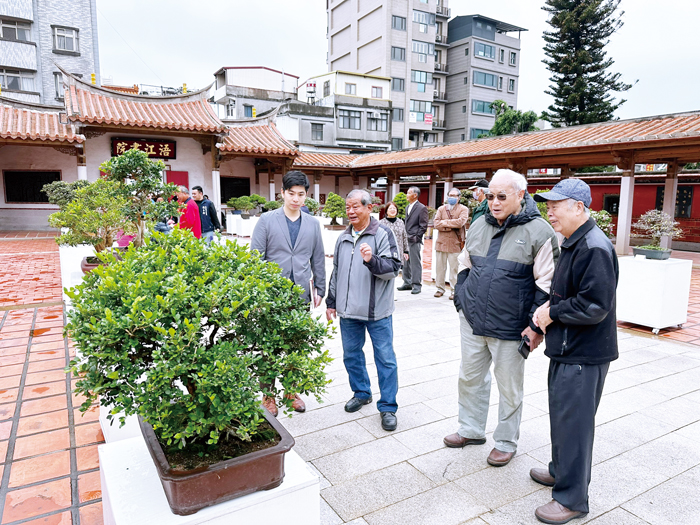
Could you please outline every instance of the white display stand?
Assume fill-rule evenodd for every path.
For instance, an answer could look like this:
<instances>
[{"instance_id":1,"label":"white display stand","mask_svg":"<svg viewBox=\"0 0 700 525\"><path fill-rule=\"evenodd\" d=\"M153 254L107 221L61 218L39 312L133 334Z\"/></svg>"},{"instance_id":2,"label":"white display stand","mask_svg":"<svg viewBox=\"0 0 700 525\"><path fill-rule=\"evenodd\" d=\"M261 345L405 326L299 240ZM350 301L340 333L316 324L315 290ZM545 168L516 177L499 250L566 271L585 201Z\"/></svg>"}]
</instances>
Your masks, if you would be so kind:
<instances>
[{"instance_id":1,"label":"white display stand","mask_svg":"<svg viewBox=\"0 0 700 525\"><path fill-rule=\"evenodd\" d=\"M656 335L662 328L681 325L687 321L687 311L689 300L692 266L692 261L679 259L653 260L638 256L636 257L619 257L619 283L617 289L617 320L651 327Z\"/></svg>"},{"instance_id":2,"label":"white display stand","mask_svg":"<svg viewBox=\"0 0 700 525\"><path fill-rule=\"evenodd\" d=\"M114 416L111 424L107 416L111 409L107 407L100 405L99 410L99 423L106 442L111 443L116 441L138 437L142 438L142 434L137 415L127 417L124 426L120 426L119 415Z\"/></svg>"},{"instance_id":3,"label":"white display stand","mask_svg":"<svg viewBox=\"0 0 700 525\"><path fill-rule=\"evenodd\" d=\"M65 293L65 289L74 287L81 283L84 275L81 269L81 262L84 257L94 255L94 247L91 245L80 245L75 247L67 246L59 246L59 255L61 274L61 283L63 291L63 299L66 305L70 305L70 300Z\"/></svg>"},{"instance_id":4,"label":"white display stand","mask_svg":"<svg viewBox=\"0 0 700 525\"><path fill-rule=\"evenodd\" d=\"M172 513L156 471L153 461L142 438L133 438L98 446L104 525L193 525L206 523L207 525L256 524L320 525L320 497L318 476L310 470L300 456L292 450L285 455L285 476L282 484L277 488L267 491L262 491L203 509L189 516L179 516Z\"/></svg>"}]
</instances>

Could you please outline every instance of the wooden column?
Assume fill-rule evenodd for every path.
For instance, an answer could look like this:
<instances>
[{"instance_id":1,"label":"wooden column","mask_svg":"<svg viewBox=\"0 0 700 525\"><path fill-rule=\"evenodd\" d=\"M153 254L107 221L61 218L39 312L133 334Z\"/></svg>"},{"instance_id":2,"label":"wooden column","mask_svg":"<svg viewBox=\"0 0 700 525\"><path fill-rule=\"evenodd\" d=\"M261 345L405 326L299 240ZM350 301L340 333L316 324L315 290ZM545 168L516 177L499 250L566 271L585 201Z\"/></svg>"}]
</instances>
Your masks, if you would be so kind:
<instances>
[{"instance_id":1,"label":"wooden column","mask_svg":"<svg viewBox=\"0 0 700 525\"><path fill-rule=\"evenodd\" d=\"M568 164L560 168L561 173L560 176L560 180L567 179L565 178L569 178L572 176L572 172Z\"/></svg>"},{"instance_id":2,"label":"wooden column","mask_svg":"<svg viewBox=\"0 0 700 525\"><path fill-rule=\"evenodd\" d=\"M630 236L633 204L634 200L634 159L620 159L617 164L618 168L622 169L621 175L620 198L616 236L616 253L619 255L628 255L630 247Z\"/></svg>"},{"instance_id":3,"label":"wooden column","mask_svg":"<svg viewBox=\"0 0 700 525\"><path fill-rule=\"evenodd\" d=\"M430 175L429 187L428 206L436 209L436 182L437 176L433 174Z\"/></svg>"},{"instance_id":4,"label":"wooden column","mask_svg":"<svg viewBox=\"0 0 700 525\"><path fill-rule=\"evenodd\" d=\"M356 189L360 189L359 178L359 177L356 173L352 172L351 171L351 176L352 180L353 190Z\"/></svg>"},{"instance_id":5,"label":"wooden column","mask_svg":"<svg viewBox=\"0 0 700 525\"><path fill-rule=\"evenodd\" d=\"M677 194L679 165L677 161L668 162L664 191L663 212L667 214L673 219L675 219L675 214ZM662 248L671 249L671 238L668 236L662 236L660 244Z\"/></svg>"}]
</instances>

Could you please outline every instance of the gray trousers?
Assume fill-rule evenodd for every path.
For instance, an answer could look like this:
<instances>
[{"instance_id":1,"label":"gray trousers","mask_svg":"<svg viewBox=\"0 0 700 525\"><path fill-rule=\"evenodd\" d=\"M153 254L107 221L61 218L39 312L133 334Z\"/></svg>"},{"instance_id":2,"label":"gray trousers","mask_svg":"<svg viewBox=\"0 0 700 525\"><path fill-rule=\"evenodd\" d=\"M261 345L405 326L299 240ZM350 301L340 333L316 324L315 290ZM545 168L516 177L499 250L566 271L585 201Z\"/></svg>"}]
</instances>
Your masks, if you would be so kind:
<instances>
[{"instance_id":1,"label":"gray trousers","mask_svg":"<svg viewBox=\"0 0 700 525\"><path fill-rule=\"evenodd\" d=\"M420 289L422 286L422 255L423 243L409 243L409 259L405 263L402 270L403 274L404 284L413 287L413 289Z\"/></svg>"},{"instance_id":2,"label":"gray trousers","mask_svg":"<svg viewBox=\"0 0 700 525\"><path fill-rule=\"evenodd\" d=\"M458 259L459 253L453 253L438 251L435 252L436 274L436 286L439 291L445 292L445 276L447 272L447 267L449 263L449 271L448 278L453 294L457 281Z\"/></svg>"},{"instance_id":3,"label":"gray trousers","mask_svg":"<svg viewBox=\"0 0 700 525\"><path fill-rule=\"evenodd\" d=\"M459 313L462 357L458 382L459 410L458 418L459 426L458 432L462 437L476 439L484 438L489 405L491 383L490 364L494 362L494 373L499 391L499 402L498 423L493 435L496 448L503 452L516 452L523 404L524 365L525 361L517 350L520 341L507 341L489 337L475 336L462 311Z\"/></svg>"}]
</instances>

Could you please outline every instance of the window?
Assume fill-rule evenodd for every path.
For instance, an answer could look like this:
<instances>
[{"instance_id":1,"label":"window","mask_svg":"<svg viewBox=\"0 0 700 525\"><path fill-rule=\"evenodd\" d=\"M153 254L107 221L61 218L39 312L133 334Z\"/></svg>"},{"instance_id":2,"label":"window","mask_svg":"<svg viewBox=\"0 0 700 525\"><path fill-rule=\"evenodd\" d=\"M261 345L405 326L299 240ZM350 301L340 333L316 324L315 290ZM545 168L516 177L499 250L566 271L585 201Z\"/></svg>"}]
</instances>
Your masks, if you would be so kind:
<instances>
[{"instance_id":1,"label":"window","mask_svg":"<svg viewBox=\"0 0 700 525\"><path fill-rule=\"evenodd\" d=\"M413 53L418 55L419 61L424 63L427 62L427 56L435 56L435 50L434 43L423 42L414 40L412 43L412 49Z\"/></svg>"},{"instance_id":2,"label":"window","mask_svg":"<svg viewBox=\"0 0 700 525\"><path fill-rule=\"evenodd\" d=\"M371 90L371 94L372 98L382 98L383 93L383 89L382 87L372 86Z\"/></svg>"},{"instance_id":3,"label":"window","mask_svg":"<svg viewBox=\"0 0 700 525\"><path fill-rule=\"evenodd\" d=\"M79 51L79 47L78 30L70 28L53 26L53 51L64 51L78 53Z\"/></svg>"},{"instance_id":4,"label":"window","mask_svg":"<svg viewBox=\"0 0 700 525\"><path fill-rule=\"evenodd\" d=\"M253 116L253 106L248 105L244 105L244 117L248 118L252 118Z\"/></svg>"},{"instance_id":5,"label":"window","mask_svg":"<svg viewBox=\"0 0 700 525\"><path fill-rule=\"evenodd\" d=\"M469 46L466 46L465 49L465 56L469 56Z\"/></svg>"},{"instance_id":6,"label":"window","mask_svg":"<svg viewBox=\"0 0 700 525\"><path fill-rule=\"evenodd\" d=\"M64 99L64 89L63 84L62 73L58 72L54 72L53 75L54 79L55 93L55 98L60 99Z\"/></svg>"},{"instance_id":7,"label":"window","mask_svg":"<svg viewBox=\"0 0 700 525\"><path fill-rule=\"evenodd\" d=\"M1 30L0 35L3 39L19 41L30 41L30 37L31 31L29 23L18 22L6 20L0 20L0 26Z\"/></svg>"},{"instance_id":8,"label":"window","mask_svg":"<svg viewBox=\"0 0 700 525\"><path fill-rule=\"evenodd\" d=\"M425 133L424 136L424 142L427 143L436 143L437 141L437 134L435 133Z\"/></svg>"},{"instance_id":9,"label":"window","mask_svg":"<svg viewBox=\"0 0 700 525\"><path fill-rule=\"evenodd\" d=\"M345 83L345 94L350 95L356 95L356 84L349 83Z\"/></svg>"},{"instance_id":10,"label":"window","mask_svg":"<svg viewBox=\"0 0 700 525\"><path fill-rule=\"evenodd\" d=\"M427 101L410 100L410 111L416 115L416 122L423 122L426 113L432 113L432 106L431 102Z\"/></svg>"},{"instance_id":11,"label":"window","mask_svg":"<svg viewBox=\"0 0 700 525\"><path fill-rule=\"evenodd\" d=\"M489 102L477 100L472 100L472 112L486 114L495 115L496 111L495 109L491 107L491 103Z\"/></svg>"},{"instance_id":12,"label":"window","mask_svg":"<svg viewBox=\"0 0 700 525\"><path fill-rule=\"evenodd\" d=\"M603 195L603 209L612 215L618 215L620 196L619 194L616 195L613 194L609 195Z\"/></svg>"},{"instance_id":13,"label":"window","mask_svg":"<svg viewBox=\"0 0 700 525\"><path fill-rule=\"evenodd\" d=\"M403 139L401 138L392 138L392 150L399 150L403 149Z\"/></svg>"},{"instance_id":14,"label":"window","mask_svg":"<svg viewBox=\"0 0 700 525\"><path fill-rule=\"evenodd\" d=\"M514 52L510 52L510 59L509 64L515 66L516 64L516 53Z\"/></svg>"},{"instance_id":15,"label":"window","mask_svg":"<svg viewBox=\"0 0 700 525\"><path fill-rule=\"evenodd\" d=\"M34 73L29 71L6 69L0 69L0 85L3 89L21 91L34 91Z\"/></svg>"},{"instance_id":16,"label":"window","mask_svg":"<svg viewBox=\"0 0 700 525\"><path fill-rule=\"evenodd\" d=\"M323 139L323 124L319 124L313 123L311 125L311 130L312 140L318 141L322 141Z\"/></svg>"},{"instance_id":17,"label":"window","mask_svg":"<svg viewBox=\"0 0 700 525\"><path fill-rule=\"evenodd\" d=\"M411 70L411 82L417 84L417 91L422 93L426 91L426 86L433 84L433 74L428 72L416 70Z\"/></svg>"},{"instance_id":18,"label":"window","mask_svg":"<svg viewBox=\"0 0 700 525\"><path fill-rule=\"evenodd\" d=\"M499 62L502 63L504 62L505 49L500 49L499 52Z\"/></svg>"},{"instance_id":19,"label":"window","mask_svg":"<svg viewBox=\"0 0 700 525\"><path fill-rule=\"evenodd\" d=\"M495 59L495 47L484 43L479 42L475 42L474 47L475 45L475 56L484 58Z\"/></svg>"},{"instance_id":20,"label":"window","mask_svg":"<svg viewBox=\"0 0 700 525\"><path fill-rule=\"evenodd\" d=\"M340 110L338 111L339 123L339 128L346 129L350 129L361 130L361 111Z\"/></svg>"},{"instance_id":21,"label":"window","mask_svg":"<svg viewBox=\"0 0 700 525\"><path fill-rule=\"evenodd\" d=\"M461 141L465 141L465 134L461 134Z\"/></svg>"},{"instance_id":22,"label":"window","mask_svg":"<svg viewBox=\"0 0 700 525\"><path fill-rule=\"evenodd\" d=\"M462 108L462 113L466 113L466 105L463 105Z\"/></svg>"},{"instance_id":23,"label":"window","mask_svg":"<svg viewBox=\"0 0 700 525\"><path fill-rule=\"evenodd\" d=\"M405 48L397 47L392 47L391 52L391 59L397 61L405 61Z\"/></svg>"},{"instance_id":24,"label":"window","mask_svg":"<svg viewBox=\"0 0 700 525\"><path fill-rule=\"evenodd\" d=\"M498 80L498 90L502 90L503 88L503 78L501 75Z\"/></svg>"},{"instance_id":25,"label":"window","mask_svg":"<svg viewBox=\"0 0 700 525\"><path fill-rule=\"evenodd\" d=\"M691 216L692 201L693 195L693 186L678 186L676 197L675 218L690 218ZM664 186L657 186L656 203L656 210L662 210L665 190Z\"/></svg>"},{"instance_id":26,"label":"window","mask_svg":"<svg viewBox=\"0 0 700 525\"><path fill-rule=\"evenodd\" d=\"M515 90L515 80L513 79L509 79L508 82L508 91L510 92L514 92Z\"/></svg>"},{"instance_id":27,"label":"window","mask_svg":"<svg viewBox=\"0 0 700 525\"><path fill-rule=\"evenodd\" d=\"M323 96L324 98L329 96L330 94L330 80L326 80L323 85Z\"/></svg>"},{"instance_id":28,"label":"window","mask_svg":"<svg viewBox=\"0 0 700 525\"><path fill-rule=\"evenodd\" d=\"M392 120L396 122L400 122L404 121L404 110L401 108L394 108L392 111Z\"/></svg>"},{"instance_id":29,"label":"window","mask_svg":"<svg viewBox=\"0 0 700 525\"><path fill-rule=\"evenodd\" d=\"M56 171L9 171L4 171L5 201L8 203L49 203L48 197L45 193L41 191L44 185L61 180L60 172Z\"/></svg>"},{"instance_id":30,"label":"window","mask_svg":"<svg viewBox=\"0 0 700 525\"><path fill-rule=\"evenodd\" d=\"M475 139L479 138L480 135L488 135L490 134L490 130L486 129L470 128L470 139Z\"/></svg>"},{"instance_id":31,"label":"window","mask_svg":"<svg viewBox=\"0 0 700 525\"><path fill-rule=\"evenodd\" d=\"M388 127L388 113L370 112L369 111L367 120L368 130L373 131L387 131Z\"/></svg>"},{"instance_id":32,"label":"window","mask_svg":"<svg viewBox=\"0 0 700 525\"><path fill-rule=\"evenodd\" d=\"M405 91L405 80L402 78L392 78L392 91L397 91L401 92Z\"/></svg>"},{"instance_id":33,"label":"window","mask_svg":"<svg viewBox=\"0 0 700 525\"><path fill-rule=\"evenodd\" d=\"M413 10L413 22L425 25L435 25L436 21L436 16L434 13L424 12L426 11Z\"/></svg>"},{"instance_id":34,"label":"window","mask_svg":"<svg viewBox=\"0 0 700 525\"><path fill-rule=\"evenodd\" d=\"M465 76L464 79L464 84L468 84L469 82L468 76Z\"/></svg>"},{"instance_id":35,"label":"window","mask_svg":"<svg viewBox=\"0 0 700 525\"><path fill-rule=\"evenodd\" d=\"M496 87L497 82L497 78L495 75L477 71L473 71L473 84L478 85L489 87Z\"/></svg>"},{"instance_id":36,"label":"window","mask_svg":"<svg viewBox=\"0 0 700 525\"><path fill-rule=\"evenodd\" d=\"M406 18L398 16L392 16L392 29L404 31L406 31Z\"/></svg>"}]
</instances>

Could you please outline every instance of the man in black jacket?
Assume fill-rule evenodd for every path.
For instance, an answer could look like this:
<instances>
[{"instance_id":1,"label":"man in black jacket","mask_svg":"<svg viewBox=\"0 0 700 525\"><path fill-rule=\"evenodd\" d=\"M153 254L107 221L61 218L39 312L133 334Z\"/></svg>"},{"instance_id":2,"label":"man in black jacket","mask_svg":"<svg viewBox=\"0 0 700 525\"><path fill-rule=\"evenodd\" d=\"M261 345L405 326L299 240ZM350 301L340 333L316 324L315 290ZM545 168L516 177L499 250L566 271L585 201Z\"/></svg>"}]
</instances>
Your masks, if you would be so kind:
<instances>
[{"instance_id":1,"label":"man in black jacket","mask_svg":"<svg viewBox=\"0 0 700 525\"><path fill-rule=\"evenodd\" d=\"M554 229L565 237L551 285L550 300L536 310L532 321L546 333L546 354L550 359L548 386L552 452L552 459L548 469L531 469L530 476L538 483L552 487L553 501L536 509L536 517L545 523L562 524L588 514L588 489L591 473L595 418L610 362L618 358L615 292L618 280L618 261L612 244L587 213L591 198L589 185L578 179L565 179L554 186L550 192L537 194L534 199L547 203L548 217Z\"/></svg>"},{"instance_id":2,"label":"man in black jacket","mask_svg":"<svg viewBox=\"0 0 700 525\"><path fill-rule=\"evenodd\" d=\"M396 289L403 291L411 290L413 295L421 293L422 283L422 262L421 255L423 244L423 238L428 226L428 211L427 207L418 201L420 193L420 189L414 186L409 188L407 195L409 203L406 209L405 227L409 245L409 260L404 264L403 271L403 276L404 284Z\"/></svg>"},{"instance_id":3,"label":"man in black jacket","mask_svg":"<svg viewBox=\"0 0 700 525\"><path fill-rule=\"evenodd\" d=\"M192 197L198 206L199 210L202 229L202 239L209 243L213 241L215 231L220 231L221 227L216 209L212 201L204 197L202 186L194 186L192 189Z\"/></svg>"}]
</instances>

